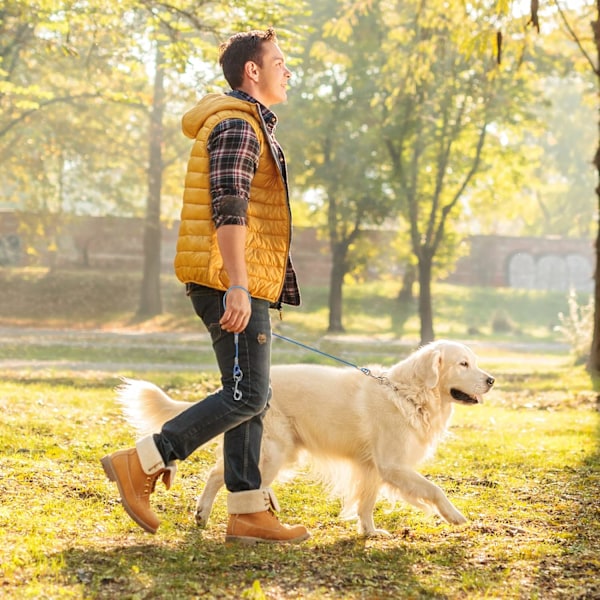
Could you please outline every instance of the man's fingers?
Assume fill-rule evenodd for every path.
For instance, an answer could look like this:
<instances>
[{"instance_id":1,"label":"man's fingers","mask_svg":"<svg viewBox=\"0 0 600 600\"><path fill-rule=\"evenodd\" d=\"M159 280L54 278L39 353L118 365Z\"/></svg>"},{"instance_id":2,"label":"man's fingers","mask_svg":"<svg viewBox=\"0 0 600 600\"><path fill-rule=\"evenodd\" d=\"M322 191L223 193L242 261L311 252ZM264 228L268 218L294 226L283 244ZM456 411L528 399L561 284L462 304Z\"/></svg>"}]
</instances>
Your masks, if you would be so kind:
<instances>
[{"instance_id":1,"label":"man's fingers","mask_svg":"<svg viewBox=\"0 0 600 600\"><path fill-rule=\"evenodd\" d=\"M245 314L245 311L241 312L237 312L233 310L227 310L224 314L220 321L220 323L223 329L229 332L236 333L242 332L246 327L249 321L250 315Z\"/></svg>"}]
</instances>

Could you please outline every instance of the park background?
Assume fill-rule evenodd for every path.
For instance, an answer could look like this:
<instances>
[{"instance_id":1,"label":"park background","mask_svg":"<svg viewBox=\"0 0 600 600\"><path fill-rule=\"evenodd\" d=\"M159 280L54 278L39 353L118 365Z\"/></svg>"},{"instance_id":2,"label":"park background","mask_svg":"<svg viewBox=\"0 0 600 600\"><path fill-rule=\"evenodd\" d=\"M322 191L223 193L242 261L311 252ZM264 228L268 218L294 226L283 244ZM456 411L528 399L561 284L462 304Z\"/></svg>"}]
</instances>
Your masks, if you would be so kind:
<instances>
[{"instance_id":1,"label":"park background","mask_svg":"<svg viewBox=\"0 0 600 600\"><path fill-rule=\"evenodd\" d=\"M484 598L598 598L600 465L597 390L588 370L594 315L597 209L594 153L598 145L598 10L594 1L457 3L380 1L279 3L35 1L7 0L0 11L0 405L3 415L0 427L0 596L19 598ZM429 339L447 337L469 343L498 382L482 407L456 411L450 435L421 472L438 482L471 522L457 529L403 505L378 504L377 521L393 534L389 539L365 539L338 517L339 507L303 467L294 481L276 485L286 516L307 523L314 536L298 548L233 549L223 545L224 497L217 502L215 517L205 532L193 525L193 501L215 456L210 445L181 466L176 488L154 496L163 524L153 539L132 527L98 465L101 455L134 440L113 396L121 375L151 379L179 399L196 400L218 384L210 345L170 268L189 143L180 133L180 116L206 92L226 89L216 66L216 45L233 31L274 24L294 75L287 104L278 107L278 137L287 151L303 305L273 320L274 330L357 364L392 364ZM276 340L273 362L328 362L325 356Z\"/></svg>"}]
</instances>

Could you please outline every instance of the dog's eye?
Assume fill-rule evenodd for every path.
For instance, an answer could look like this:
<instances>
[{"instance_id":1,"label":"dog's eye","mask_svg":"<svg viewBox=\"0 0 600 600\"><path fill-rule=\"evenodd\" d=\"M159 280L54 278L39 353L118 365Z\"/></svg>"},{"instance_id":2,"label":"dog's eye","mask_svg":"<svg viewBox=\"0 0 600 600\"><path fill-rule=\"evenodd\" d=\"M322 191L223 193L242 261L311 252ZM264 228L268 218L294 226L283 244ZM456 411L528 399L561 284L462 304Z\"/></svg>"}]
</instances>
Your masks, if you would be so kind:
<instances>
[{"instance_id":1,"label":"dog's eye","mask_svg":"<svg viewBox=\"0 0 600 600\"><path fill-rule=\"evenodd\" d=\"M460 366L467 368L469 367L469 363L466 361L462 361L460 364Z\"/></svg>"}]
</instances>

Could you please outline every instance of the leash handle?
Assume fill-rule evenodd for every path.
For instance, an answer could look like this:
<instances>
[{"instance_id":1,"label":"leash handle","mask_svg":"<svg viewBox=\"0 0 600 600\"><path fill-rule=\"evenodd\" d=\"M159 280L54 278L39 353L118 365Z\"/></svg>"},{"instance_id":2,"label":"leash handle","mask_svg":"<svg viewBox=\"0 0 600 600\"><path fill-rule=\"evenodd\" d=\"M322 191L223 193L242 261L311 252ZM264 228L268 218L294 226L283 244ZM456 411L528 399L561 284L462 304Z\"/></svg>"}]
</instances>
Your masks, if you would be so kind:
<instances>
[{"instance_id":1,"label":"leash handle","mask_svg":"<svg viewBox=\"0 0 600 600\"><path fill-rule=\"evenodd\" d=\"M233 285L228 288L225 292L223 298L223 306L225 310L226 308L226 299L229 292L234 289L240 289L246 292L249 301L251 302L252 298L250 293L248 289L240 285Z\"/></svg>"}]
</instances>

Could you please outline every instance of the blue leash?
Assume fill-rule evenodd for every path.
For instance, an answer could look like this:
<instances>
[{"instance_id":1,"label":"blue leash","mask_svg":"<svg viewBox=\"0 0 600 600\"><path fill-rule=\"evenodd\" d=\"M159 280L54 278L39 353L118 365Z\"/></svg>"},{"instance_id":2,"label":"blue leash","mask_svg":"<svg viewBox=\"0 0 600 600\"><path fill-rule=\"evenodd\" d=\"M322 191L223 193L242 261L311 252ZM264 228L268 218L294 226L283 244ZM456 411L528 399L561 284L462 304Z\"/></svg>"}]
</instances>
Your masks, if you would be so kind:
<instances>
[{"instance_id":1,"label":"blue leash","mask_svg":"<svg viewBox=\"0 0 600 600\"><path fill-rule=\"evenodd\" d=\"M336 356L332 355L320 350L288 337L272 332L272 336L296 345L354 368L366 375L372 377L381 383L382 378L372 375L371 370ZM239 363L239 333L234 333L234 344L235 350L233 372L234 387L233 396L234 400L239 401L242 397L242 391L238 389L239 383L243 377L243 373ZM248 291L241 286L231 286L225 293L223 299L223 306L226 310L226 298L229 291L236 288L245 290L251 302L251 297Z\"/></svg>"},{"instance_id":2,"label":"blue leash","mask_svg":"<svg viewBox=\"0 0 600 600\"><path fill-rule=\"evenodd\" d=\"M372 376L371 370L365 367L361 367L353 363L346 360L333 355L327 353L318 349L307 345L295 340L273 332L272 334L273 336L304 348L347 365L359 370L365 375Z\"/></svg>"}]
</instances>

